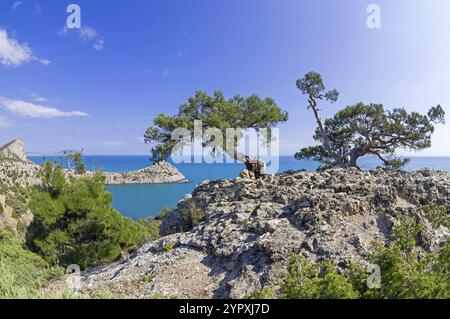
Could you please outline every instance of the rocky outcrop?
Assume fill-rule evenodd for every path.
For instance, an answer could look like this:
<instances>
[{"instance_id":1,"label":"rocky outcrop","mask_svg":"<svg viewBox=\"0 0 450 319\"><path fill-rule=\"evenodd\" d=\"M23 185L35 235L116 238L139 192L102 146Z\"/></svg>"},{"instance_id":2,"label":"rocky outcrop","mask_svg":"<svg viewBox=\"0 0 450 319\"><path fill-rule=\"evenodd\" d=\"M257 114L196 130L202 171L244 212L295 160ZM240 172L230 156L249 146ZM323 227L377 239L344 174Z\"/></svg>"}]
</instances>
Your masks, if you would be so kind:
<instances>
[{"instance_id":1,"label":"rocky outcrop","mask_svg":"<svg viewBox=\"0 0 450 319\"><path fill-rule=\"evenodd\" d=\"M331 170L323 173L291 172L274 176L264 176L258 180L241 178L233 180L206 181L198 185L191 196L187 196L179 203L177 208L166 216L161 225L165 237L145 245L131 257L120 262L90 270L82 277L82 290L87 293L102 290L111 290L117 297L134 298L174 297L185 298L246 298L253 291L262 287L276 287L285 272L291 252L301 255L313 262L328 259L343 269L350 261L365 264L374 242L389 243L393 226L397 224L400 216L405 215L415 218L423 227L420 243L422 250L428 251L437 249L449 235L449 230L442 226L435 230L419 208L423 205L450 205L450 174L426 169L411 173L380 170L367 171L349 170ZM198 215L199 209L205 217L197 224L189 221L189 216Z\"/></svg>"},{"instance_id":2,"label":"rocky outcrop","mask_svg":"<svg viewBox=\"0 0 450 319\"><path fill-rule=\"evenodd\" d=\"M23 142L19 139L16 139L1 147L0 148L0 158L6 158L10 159L23 161L27 161L26 153L25 150Z\"/></svg>"},{"instance_id":3,"label":"rocky outcrop","mask_svg":"<svg viewBox=\"0 0 450 319\"><path fill-rule=\"evenodd\" d=\"M33 216L30 210L20 201L15 194L8 192L0 193L0 230L7 229L12 231L16 235L24 236L24 231L29 225L32 222Z\"/></svg>"},{"instance_id":4,"label":"rocky outcrop","mask_svg":"<svg viewBox=\"0 0 450 319\"><path fill-rule=\"evenodd\" d=\"M29 187L40 183L39 173L41 170L41 166L27 160L24 145L21 140L17 139L0 148L0 185L4 185L9 187L17 184L24 187ZM128 172L119 173L115 172L104 172L106 179L105 183L109 185L122 184L150 184L173 183L180 183L187 182L187 179L180 173L178 169L168 163L163 161L152 166L139 170ZM80 177L72 170L65 169L64 174L68 177ZM84 176L92 176L96 172L87 172Z\"/></svg>"},{"instance_id":5,"label":"rocky outcrop","mask_svg":"<svg viewBox=\"0 0 450 319\"><path fill-rule=\"evenodd\" d=\"M143 169L130 172L120 173L113 173L107 172L105 173L106 179L106 184L112 185L119 184L145 184L168 183L180 183L188 181L175 167L165 161L157 163L154 165Z\"/></svg>"}]
</instances>

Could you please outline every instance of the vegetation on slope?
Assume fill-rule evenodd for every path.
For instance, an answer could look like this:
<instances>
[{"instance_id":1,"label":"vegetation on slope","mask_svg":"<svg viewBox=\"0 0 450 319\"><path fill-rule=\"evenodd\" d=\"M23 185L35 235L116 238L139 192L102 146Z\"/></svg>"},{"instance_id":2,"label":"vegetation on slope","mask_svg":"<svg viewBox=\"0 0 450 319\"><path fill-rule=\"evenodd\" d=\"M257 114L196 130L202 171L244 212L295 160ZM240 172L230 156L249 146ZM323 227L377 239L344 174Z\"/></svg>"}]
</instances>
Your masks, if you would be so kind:
<instances>
[{"instance_id":1,"label":"vegetation on slope","mask_svg":"<svg viewBox=\"0 0 450 319\"><path fill-rule=\"evenodd\" d=\"M35 298L39 296L39 289L51 279L59 276L63 274L63 269L58 267L52 267L41 257L25 248L21 240L16 237L8 230L4 230L0 232L0 299L5 298Z\"/></svg>"},{"instance_id":2,"label":"vegetation on slope","mask_svg":"<svg viewBox=\"0 0 450 319\"><path fill-rule=\"evenodd\" d=\"M147 231L144 226L125 217L111 207L112 195L106 191L104 184L104 176L99 173L91 178L83 177L66 180L63 175L61 167L48 163L44 165L42 176L42 185L34 189L31 195L30 207L34 215L34 220L28 229L27 242L29 248L40 255L51 264L66 266L72 264L77 264L83 268L117 260L123 252L127 252L136 248L139 241L147 235Z\"/></svg>"},{"instance_id":3,"label":"vegetation on slope","mask_svg":"<svg viewBox=\"0 0 450 319\"><path fill-rule=\"evenodd\" d=\"M421 231L420 225L410 218L403 218L402 222L393 230L393 244L389 247L378 246L375 253L368 259L372 264L378 266L380 270L378 284L369 288L368 279L374 278L375 273L371 274L364 268L358 265L350 265L344 272L332 264L329 260L312 264L304 258L293 255L290 262L286 275L277 293L266 287L251 294L253 298L272 298L276 295L283 299L355 299L359 298L382 299L450 299L450 240L437 252L424 252L419 250L416 245ZM436 220L448 219L448 208L426 208L434 213ZM438 221L436 227L441 226Z\"/></svg>"}]
</instances>

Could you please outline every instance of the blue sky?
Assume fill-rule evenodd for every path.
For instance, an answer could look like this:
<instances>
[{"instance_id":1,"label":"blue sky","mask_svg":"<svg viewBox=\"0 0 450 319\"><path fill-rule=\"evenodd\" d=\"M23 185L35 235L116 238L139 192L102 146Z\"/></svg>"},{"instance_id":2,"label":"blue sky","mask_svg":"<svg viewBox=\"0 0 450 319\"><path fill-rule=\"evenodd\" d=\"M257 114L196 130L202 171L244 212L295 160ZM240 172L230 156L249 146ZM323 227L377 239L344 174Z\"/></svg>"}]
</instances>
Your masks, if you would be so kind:
<instances>
[{"instance_id":1,"label":"blue sky","mask_svg":"<svg viewBox=\"0 0 450 319\"><path fill-rule=\"evenodd\" d=\"M273 97L290 116L290 121L280 127L281 154L290 154L313 142L311 136L315 126L312 114L305 108L306 102L295 86L295 81L311 69L322 73L328 87L337 89L342 93L338 104L323 106L324 116L330 116L339 108L362 101L383 103L387 108L400 107L423 112L439 103L450 113L450 1L378 0L305 1L295 0L160 0L87 0L58 1L44 0L0 0L0 143L21 136L30 152L52 153L67 149L83 148L89 154L147 154L150 148L141 141L143 133L156 114L163 112L173 114L182 103L197 90L223 90L227 96L256 94ZM450 156L450 125L438 128L433 139L433 147L419 155ZM82 30L63 30L67 17L66 8L71 2L80 5L82 12ZM366 7L373 2L381 6L381 29L368 29Z\"/></svg>"}]
</instances>

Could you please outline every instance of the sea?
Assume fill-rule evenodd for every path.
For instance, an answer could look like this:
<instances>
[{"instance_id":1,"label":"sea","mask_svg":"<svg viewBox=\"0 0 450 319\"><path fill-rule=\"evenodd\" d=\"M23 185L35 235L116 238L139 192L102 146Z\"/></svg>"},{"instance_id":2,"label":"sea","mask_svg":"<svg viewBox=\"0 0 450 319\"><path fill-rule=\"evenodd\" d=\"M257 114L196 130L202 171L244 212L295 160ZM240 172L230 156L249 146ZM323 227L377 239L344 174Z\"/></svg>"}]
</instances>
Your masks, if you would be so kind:
<instances>
[{"instance_id":1,"label":"sea","mask_svg":"<svg viewBox=\"0 0 450 319\"><path fill-rule=\"evenodd\" d=\"M164 208L174 208L184 195L192 193L196 185L205 180L230 179L236 178L244 167L243 163L174 163L169 160L189 181L188 183L176 184L130 185L114 185L106 187L113 196L113 207L126 216L136 220L146 217L157 216ZM135 155L90 155L83 157L88 170L102 170L106 172L125 172L144 168L153 164L149 156ZM404 168L409 171L423 168L430 168L439 170L450 171L450 157L412 157L410 163ZM290 156L280 156L277 165L273 165L270 172L272 173L304 169L312 172L318 167L318 163L310 161L300 161ZM364 157L358 163L362 169L371 169L381 165L378 159L373 157ZM56 161L65 166L65 162L62 157L54 156L43 157L39 156L32 156L28 158L38 164L48 161Z\"/></svg>"}]
</instances>

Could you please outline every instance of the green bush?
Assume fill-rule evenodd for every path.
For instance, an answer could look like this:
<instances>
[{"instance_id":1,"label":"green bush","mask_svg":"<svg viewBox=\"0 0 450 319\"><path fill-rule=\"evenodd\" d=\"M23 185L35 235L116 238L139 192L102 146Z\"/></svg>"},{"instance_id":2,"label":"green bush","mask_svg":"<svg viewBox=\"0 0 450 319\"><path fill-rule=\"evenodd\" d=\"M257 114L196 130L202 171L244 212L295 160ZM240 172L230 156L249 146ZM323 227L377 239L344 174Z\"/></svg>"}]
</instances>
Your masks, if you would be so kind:
<instances>
[{"instance_id":1,"label":"green bush","mask_svg":"<svg viewBox=\"0 0 450 319\"><path fill-rule=\"evenodd\" d=\"M157 220L161 220L165 218L172 210L168 208L164 208L159 214L159 215L154 218Z\"/></svg>"},{"instance_id":2,"label":"green bush","mask_svg":"<svg viewBox=\"0 0 450 319\"><path fill-rule=\"evenodd\" d=\"M39 297L38 290L51 279L63 275L63 269L56 267L50 267L48 263L39 256L24 248L21 241L14 237L10 231L3 230L0 234L0 298L35 298Z\"/></svg>"},{"instance_id":3,"label":"green bush","mask_svg":"<svg viewBox=\"0 0 450 319\"><path fill-rule=\"evenodd\" d=\"M370 257L370 263L380 266L381 274L381 287L369 289L366 283L369 273L359 265L351 265L346 271L340 271L328 261L312 264L305 259L294 256L291 259L286 276L281 284L280 297L289 299L322 298L365 298L388 299L450 299L450 237L447 242L439 251L427 253L420 252L416 245L416 238L420 236L421 228L412 218L402 218L400 224L393 229L393 244L390 248L378 245L375 253ZM257 291L254 295L261 297L261 293Z\"/></svg>"},{"instance_id":4,"label":"green bush","mask_svg":"<svg viewBox=\"0 0 450 319\"><path fill-rule=\"evenodd\" d=\"M272 289L268 288L263 288L253 292L250 296L250 299L274 299L275 297L274 291Z\"/></svg>"},{"instance_id":5,"label":"green bush","mask_svg":"<svg viewBox=\"0 0 450 319\"><path fill-rule=\"evenodd\" d=\"M144 276L144 278L142 280L143 282L148 283L152 281L153 281L154 277L155 279L155 274L151 274Z\"/></svg>"},{"instance_id":6,"label":"green bush","mask_svg":"<svg viewBox=\"0 0 450 319\"><path fill-rule=\"evenodd\" d=\"M30 207L34 215L34 222L30 225L27 235L27 241L29 248L40 255L52 265L58 264L64 266L71 264L78 264L82 269L100 263L105 263L117 260L123 252L135 249L137 244L147 235L146 229L140 224L124 217L111 207L112 195L106 191L104 184L104 176L99 173L90 178L86 177L74 178L68 181L64 178L61 167L48 164L44 165L42 185L34 190L31 195Z\"/></svg>"},{"instance_id":7,"label":"green bush","mask_svg":"<svg viewBox=\"0 0 450 319\"><path fill-rule=\"evenodd\" d=\"M158 223L156 222L154 218L148 217L150 218L144 218L139 220L139 222L146 230L146 235L141 239L143 240L142 244L145 243L154 241L160 238L160 231Z\"/></svg>"},{"instance_id":8,"label":"green bush","mask_svg":"<svg viewBox=\"0 0 450 319\"><path fill-rule=\"evenodd\" d=\"M305 258L300 258L292 256L288 268L288 272L281 286L281 298L286 299L353 299L359 297L358 293L354 288L350 281L344 276L338 273L337 268L328 261L326 262L310 264Z\"/></svg>"},{"instance_id":9,"label":"green bush","mask_svg":"<svg viewBox=\"0 0 450 319\"><path fill-rule=\"evenodd\" d=\"M170 252L172 249L173 251L174 245L171 243L164 243L162 247L162 251L165 252Z\"/></svg>"}]
</instances>

